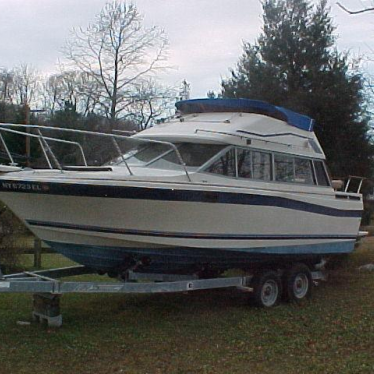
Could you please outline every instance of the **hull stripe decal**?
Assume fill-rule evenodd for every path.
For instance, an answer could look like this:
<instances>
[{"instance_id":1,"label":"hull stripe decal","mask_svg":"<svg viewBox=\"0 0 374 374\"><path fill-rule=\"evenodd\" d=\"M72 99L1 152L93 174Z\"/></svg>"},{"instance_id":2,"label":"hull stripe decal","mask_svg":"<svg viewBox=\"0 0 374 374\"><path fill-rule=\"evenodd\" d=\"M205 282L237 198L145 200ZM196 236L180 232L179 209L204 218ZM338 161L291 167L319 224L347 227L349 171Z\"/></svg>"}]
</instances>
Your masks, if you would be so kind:
<instances>
[{"instance_id":1,"label":"hull stripe decal","mask_svg":"<svg viewBox=\"0 0 374 374\"><path fill-rule=\"evenodd\" d=\"M196 239L240 240L292 240L315 239L355 240L357 236L349 235L256 235L234 234L216 234L194 233L166 232L139 230L132 230L124 229L82 225L76 225L64 223L35 221L33 220L27 220L28 224L35 227L42 227L62 229L86 231L92 232L141 236L145 236L169 238Z\"/></svg>"},{"instance_id":2,"label":"hull stripe decal","mask_svg":"<svg viewBox=\"0 0 374 374\"><path fill-rule=\"evenodd\" d=\"M337 217L345 217L360 218L363 210L352 210L340 209L291 199L286 197L239 193L216 191L207 191L185 190L167 188L110 186L82 184L39 182L22 182L7 180L0 181L0 192L12 192L40 194L91 197L134 199L161 201L193 202L246 205L275 207Z\"/></svg>"}]
</instances>

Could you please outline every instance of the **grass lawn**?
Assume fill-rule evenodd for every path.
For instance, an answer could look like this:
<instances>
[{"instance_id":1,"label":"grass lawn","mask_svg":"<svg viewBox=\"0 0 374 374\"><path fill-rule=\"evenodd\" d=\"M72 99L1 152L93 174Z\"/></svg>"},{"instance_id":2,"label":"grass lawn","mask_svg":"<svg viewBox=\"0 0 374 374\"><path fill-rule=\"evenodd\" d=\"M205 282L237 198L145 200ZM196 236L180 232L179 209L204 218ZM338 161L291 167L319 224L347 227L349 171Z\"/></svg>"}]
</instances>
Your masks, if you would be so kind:
<instances>
[{"instance_id":1,"label":"grass lawn","mask_svg":"<svg viewBox=\"0 0 374 374\"><path fill-rule=\"evenodd\" d=\"M329 281L315 288L312 299L299 305L283 304L267 311L248 306L245 295L237 291L224 290L184 294L146 295L64 295L61 302L64 324L61 329L52 329L36 324L29 326L17 326L17 320L30 320L31 310L31 296L18 294L0 295L0 374L39 373L53 374L114 373L337 373L374 373L374 272L357 271L358 266L374 262L374 238L367 238L355 253L348 258L339 269L332 272ZM72 263L57 255L43 255L43 267L67 266ZM25 265L30 266L32 260L26 256Z\"/></svg>"}]
</instances>

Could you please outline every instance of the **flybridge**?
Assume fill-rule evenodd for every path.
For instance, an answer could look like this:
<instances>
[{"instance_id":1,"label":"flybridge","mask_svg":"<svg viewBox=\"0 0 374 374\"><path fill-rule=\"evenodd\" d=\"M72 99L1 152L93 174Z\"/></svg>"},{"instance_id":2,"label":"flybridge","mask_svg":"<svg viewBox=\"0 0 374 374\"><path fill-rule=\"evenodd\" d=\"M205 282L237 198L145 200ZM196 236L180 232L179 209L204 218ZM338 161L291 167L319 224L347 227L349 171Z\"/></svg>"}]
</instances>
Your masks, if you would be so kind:
<instances>
[{"instance_id":1,"label":"flybridge","mask_svg":"<svg viewBox=\"0 0 374 374\"><path fill-rule=\"evenodd\" d=\"M279 119L286 122L290 125L306 131L312 132L313 130L314 120L309 117L278 106L273 105L263 101L246 99L194 99L192 100L188 100L177 102L176 106L178 110L185 114L198 113L221 112L238 112L262 114L274 118Z\"/></svg>"}]
</instances>

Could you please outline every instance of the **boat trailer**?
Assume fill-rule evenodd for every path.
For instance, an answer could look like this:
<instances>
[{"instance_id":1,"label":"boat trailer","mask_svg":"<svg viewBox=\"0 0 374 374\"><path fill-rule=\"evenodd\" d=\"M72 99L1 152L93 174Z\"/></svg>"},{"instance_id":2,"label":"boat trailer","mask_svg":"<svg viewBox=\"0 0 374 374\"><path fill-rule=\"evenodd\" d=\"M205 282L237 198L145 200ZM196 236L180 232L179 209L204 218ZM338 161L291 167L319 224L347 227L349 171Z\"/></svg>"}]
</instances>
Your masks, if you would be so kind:
<instances>
[{"instance_id":1,"label":"boat trailer","mask_svg":"<svg viewBox=\"0 0 374 374\"><path fill-rule=\"evenodd\" d=\"M227 277L204 279L200 279L196 276L190 275L168 274L151 274L129 271L125 281L100 282L96 281L68 281L59 279L72 276L98 274L93 270L81 265L69 267L36 271L26 271L19 273L7 275L3 275L0 269L0 293L33 293L33 306L32 317L34 321L45 322L51 327L62 327L62 315L60 309L60 299L63 294L76 293L87 294L91 293L132 294L189 292L199 290L234 288L250 293L255 291L252 285L253 275L234 277ZM317 269L311 272L312 281L325 280L324 272Z\"/></svg>"},{"instance_id":2,"label":"boat trailer","mask_svg":"<svg viewBox=\"0 0 374 374\"><path fill-rule=\"evenodd\" d=\"M62 316L60 310L60 299L63 294L74 293L116 293L129 294L133 293L137 294L146 293L167 293L186 292L198 290L214 289L232 287L238 287L249 291L253 290L248 286L250 281L251 277L239 277L204 279L193 278L193 276L165 274L150 274L129 272L128 277L125 282L104 282L62 281L58 278L89 274L95 274L95 272L83 266L79 265L75 266L62 268L29 272L25 271L21 273L4 275L0 271L0 293L29 293L33 294L33 309L32 316L34 321L47 322L48 326L55 327L60 327L62 324Z\"/></svg>"}]
</instances>

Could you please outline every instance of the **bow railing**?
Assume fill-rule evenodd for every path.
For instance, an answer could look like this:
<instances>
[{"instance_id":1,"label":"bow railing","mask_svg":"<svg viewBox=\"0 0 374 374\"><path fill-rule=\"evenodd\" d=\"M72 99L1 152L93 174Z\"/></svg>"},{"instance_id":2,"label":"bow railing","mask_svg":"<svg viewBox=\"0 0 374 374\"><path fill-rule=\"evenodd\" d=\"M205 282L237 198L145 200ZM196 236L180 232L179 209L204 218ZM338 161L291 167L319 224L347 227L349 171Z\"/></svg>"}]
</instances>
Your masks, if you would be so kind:
<instances>
[{"instance_id":1,"label":"bow railing","mask_svg":"<svg viewBox=\"0 0 374 374\"><path fill-rule=\"evenodd\" d=\"M41 148L49 169L55 169L54 164L61 172L65 171L49 144L49 142L53 142L69 144L78 148L83 161L84 167L88 167L87 160L82 145L78 142L47 136L42 133L43 130L94 136L110 139L112 141L114 148L126 167L130 175L134 175L134 174L122 151L118 141L133 142L164 145L169 147L175 152L179 162L189 182L191 182L191 178L189 174L185 163L176 145L170 142L129 136L117 134L96 132L92 131L46 126L20 124L4 123L0 123L0 141L9 159L11 167L17 165L3 136L4 133L10 133L38 139L39 144ZM28 131L26 132L17 130L14 128L25 129ZM36 131L36 133L31 133L32 129ZM133 132L128 132L129 134L133 134Z\"/></svg>"}]
</instances>

